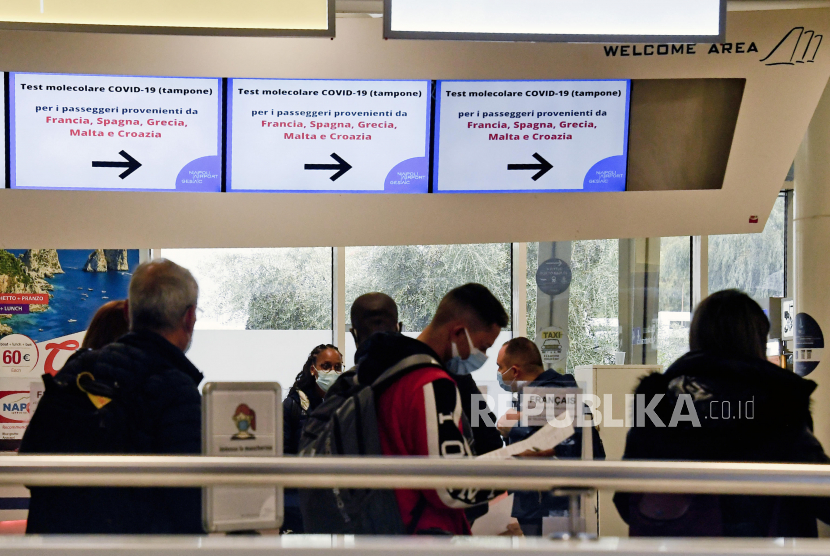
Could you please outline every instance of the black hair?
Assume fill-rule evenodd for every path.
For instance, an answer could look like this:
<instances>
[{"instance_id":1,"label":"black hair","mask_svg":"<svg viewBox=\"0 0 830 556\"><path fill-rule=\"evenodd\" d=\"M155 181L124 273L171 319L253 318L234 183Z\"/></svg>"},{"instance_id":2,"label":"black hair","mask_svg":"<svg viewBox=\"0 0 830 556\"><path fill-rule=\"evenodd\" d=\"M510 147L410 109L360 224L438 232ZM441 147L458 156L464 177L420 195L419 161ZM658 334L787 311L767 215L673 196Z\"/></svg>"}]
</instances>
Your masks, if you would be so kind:
<instances>
[{"instance_id":1,"label":"black hair","mask_svg":"<svg viewBox=\"0 0 830 556\"><path fill-rule=\"evenodd\" d=\"M352 326L356 334L356 341L364 341L374 334L380 332L388 332L392 333L399 332L398 323L398 308L393 298L381 292L370 292L357 297L351 307L350 313Z\"/></svg>"},{"instance_id":2,"label":"black hair","mask_svg":"<svg viewBox=\"0 0 830 556\"><path fill-rule=\"evenodd\" d=\"M483 285L476 283L468 283L451 290L443 297L437 308L433 322L437 325L441 325L453 319L458 317L459 311L469 311L483 327L490 327L497 324L499 328L505 328L509 322L509 318L504 308L498 299Z\"/></svg>"},{"instance_id":3,"label":"black hair","mask_svg":"<svg viewBox=\"0 0 830 556\"><path fill-rule=\"evenodd\" d=\"M770 328L770 323L760 306L745 293L734 289L730 289L717 292L704 299L697 307L691 322L689 339L690 349L703 351L729 357L748 359L766 359L766 343Z\"/></svg>"},{"instance_id":4,"label":"black hair","mask_svg":"<svg viewBox=\"0 0 830 556\"><path fill-rule=\"evenodd\" d=\"M317 356L322 352L328 349L332 349L338 352L342 358L342 354L337 347L331 344L320 344L313 349L309 355L300 372L296 377L293 385L290 391L294 391L298 390L302 391L308 395L311 394L316 383L315 379L311 373L311 367L316 365Z\"/></svg>"}]
</instances>

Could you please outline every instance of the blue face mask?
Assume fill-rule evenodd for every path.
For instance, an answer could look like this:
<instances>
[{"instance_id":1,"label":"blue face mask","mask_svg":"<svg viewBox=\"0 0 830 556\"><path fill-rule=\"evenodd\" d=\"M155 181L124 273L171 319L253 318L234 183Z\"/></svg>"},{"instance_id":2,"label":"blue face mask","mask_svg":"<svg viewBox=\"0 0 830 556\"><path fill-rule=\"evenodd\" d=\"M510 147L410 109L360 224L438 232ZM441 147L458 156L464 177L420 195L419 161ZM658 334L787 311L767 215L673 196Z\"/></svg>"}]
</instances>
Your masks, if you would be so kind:
<instances>
[{"instance_id":1,"label":"blue face mask","mask_svg":"<svg viewBox=\"0 0 830 556\"><path fill-rule=\"evenodd\" d=\"M239 431L246 431L249 427L249 422L246 420L239 420L237 426Z\"/></svg>"},{"instance_id":2,"label":"blue face mask","mask_svg":"<svg viewBox=\"0 0 830 556\"><path fill-rule=\"evenodd\" d=\"M332 371L324 371L318 370L317 383L320 388L323 392L327 392L331 386L332 386L339 376L338 372Z\"/></svg>"},{"instance_id":3,"label":"blue face mask","mask_svg":"<svg viewBox=\"0 0 830 556\"><path fill-rule=\"evenodd\" d=\"M502 373L497 371L497 380L500 387L504 390L508 392L512 393L512 381L511 384L506 384L504 381Z\"/></svg>"},{"instance_id":4,"label":"blue face mask","mask_svg":"<svg viewBox=\"0 0 830 556\"><path fill-rule=\"evenodd\" d=\"M459 375L468 375L479 369L484 365L488 358L484 353L474 346L469 335L468 331L464 328L468 341L470 355L465 359L461 358L456 344L452 341L452 358L446 362L446 366L450 372Z\"/></svg>"}]
</instances>

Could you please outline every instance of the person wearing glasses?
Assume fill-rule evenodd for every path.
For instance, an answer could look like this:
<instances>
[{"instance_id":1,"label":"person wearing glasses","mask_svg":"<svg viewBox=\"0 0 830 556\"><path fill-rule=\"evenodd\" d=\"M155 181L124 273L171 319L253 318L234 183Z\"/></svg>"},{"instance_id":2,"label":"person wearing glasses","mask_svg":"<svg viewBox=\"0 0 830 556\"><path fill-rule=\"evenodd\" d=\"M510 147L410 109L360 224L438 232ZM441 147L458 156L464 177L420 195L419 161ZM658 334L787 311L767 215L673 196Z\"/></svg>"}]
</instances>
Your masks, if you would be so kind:
<instances>
[{"instance_id":1,"label":"person wearing glasses","mask_svg":"<svg viewBox=\"0 0 830 556\"><path fill-rule=\"evenodd\" d=\"M321 404L326 393L344 370L342 355L336 346L329 344L320 344L312 350L283 403L284 454L297 455L301 436L309 414ZM297 489L286 489L284 493L284 520L281 533L304 533Z\"/></svg>"},{"instance_id":2,"label":"person wearing glasses","mask_svg":"<svg viewBox=\"0 0 830 556\"><path fill-rule=\"evenodd\" d=\"M343 371L343 358L338 348L330 344L322 344L315 347L309 355L301 371L297 376L283 404L284 418L284 454L297 454L299 441L308 415L321 404L326 393Z\"/></svg>"}]
</instances>

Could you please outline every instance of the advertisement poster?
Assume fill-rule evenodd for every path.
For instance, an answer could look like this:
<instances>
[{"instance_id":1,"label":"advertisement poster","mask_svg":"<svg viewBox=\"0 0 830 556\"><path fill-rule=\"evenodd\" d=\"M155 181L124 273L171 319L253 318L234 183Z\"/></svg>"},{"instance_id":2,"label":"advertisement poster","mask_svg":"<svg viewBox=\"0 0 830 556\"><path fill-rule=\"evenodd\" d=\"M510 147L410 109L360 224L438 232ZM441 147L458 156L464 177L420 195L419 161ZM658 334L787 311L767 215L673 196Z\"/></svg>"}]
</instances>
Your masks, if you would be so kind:
<instances>
[{"instance_id":1,"label":"advertisement poster","mask_svg":"<svg viewBox=\"0 0 830 556\"><path fill-rule=\"evenodd\" d=\"M468 192L625 191L626 180L630 81L626 80L582 80L578 81L438 81L436 92L438 122L435 137L435 192Z\"/></svg>"},{"instance_id":2,"label":"advertisement poster","mask_svg":"<svg viewBox=\"0 0 830 556\"><path fill-rule=\"evenodd\" d=\"M132 272L138 264L138 250L61 250L39 249L19 250L0 250L0 397L0 451L16 449L33 411L32 392L42 393L42 374L56 374L73 353L80 348L87 327L95 312L108 301L126 298Z\"/></svg>"},{"instance_id":3,"label":"advertisement poster","mask_svg":"<svg viewBox=\"0 0 830 556\"><path fill-rule=\"evenodd\" d=\"M566 331L559 327L554 326L544 328L537 333L537 346L539 347L542 357L545 370L552 369L563 375L566 371L567 359L569 347L569 339Z\"/></svg>"}]
</instances>

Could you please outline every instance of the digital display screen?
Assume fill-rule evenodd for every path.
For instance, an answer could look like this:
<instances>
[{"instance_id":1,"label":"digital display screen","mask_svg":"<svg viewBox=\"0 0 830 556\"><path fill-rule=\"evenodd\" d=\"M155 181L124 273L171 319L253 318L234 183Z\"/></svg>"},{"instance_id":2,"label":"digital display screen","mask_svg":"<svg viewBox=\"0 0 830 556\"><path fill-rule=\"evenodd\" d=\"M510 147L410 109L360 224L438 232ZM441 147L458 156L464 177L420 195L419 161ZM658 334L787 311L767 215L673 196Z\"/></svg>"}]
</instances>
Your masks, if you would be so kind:
<instances>
[{"instance_id":1,"label":"digital display screen","mask_svg":"<svg viewBox=\"0 0 830 556\"><path fill-rule=\"evenodd\" d=\"M227 191L427 193L429 172L430 81L306 80L233 79L228 82L229 109Z\"/></svg>"},{"instance_id":2,"label":"digital display screen","mask_svg":"<svg viewBox=\"0 0 830 556\"><path fill-rule=\"evenodd\" d=\"M501 0L385 0L385 37L390 38L424 38L474 40L512 40L598 42L716 42L724 40L726 0L579 0L514 0L508 3Z\"/></svg>"},{"instance_id":3,"label":"digital display screen","mask_svg":"<svg viewBox=\"0 0 830 556\"><path fill-rule=\"evenodd\" d=\"M13 73L9 75L10 121L10 183L12 188L153 191L221 191L221 110L222 102L221 79Z\"/></svg>"},{"instance_id":4,"label":"digital display screen","mask_svg":"<svg viewBox=\"0 0 830 556\"><path fill-rule=\"evenodd\" d=\"M438 81L436 89L436 128L434 146L434 192L480 192L625 191L626 185L630 84L629 80L575 80L571 81Z\"/></svg>"},{"instance_id":5,"label":"digital display screen","mask_svg":"<svg viewBox=\"0 0 830 556\"><path fill-rule=\"evenodd\" d=\"M221 0L42 0L38 2L3 2L0 6L0 28L12 28L110 32L191 34L258 35L286 34L291 35L334 36L334 2L330 0L247 0L243 2L229 2Z\"/></svg>"}]
</instances>

